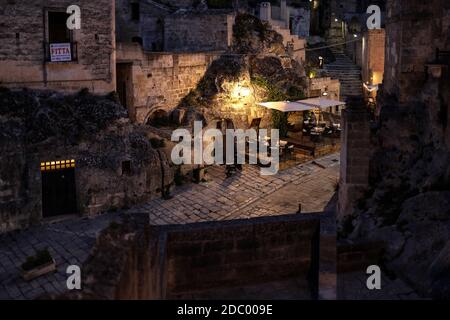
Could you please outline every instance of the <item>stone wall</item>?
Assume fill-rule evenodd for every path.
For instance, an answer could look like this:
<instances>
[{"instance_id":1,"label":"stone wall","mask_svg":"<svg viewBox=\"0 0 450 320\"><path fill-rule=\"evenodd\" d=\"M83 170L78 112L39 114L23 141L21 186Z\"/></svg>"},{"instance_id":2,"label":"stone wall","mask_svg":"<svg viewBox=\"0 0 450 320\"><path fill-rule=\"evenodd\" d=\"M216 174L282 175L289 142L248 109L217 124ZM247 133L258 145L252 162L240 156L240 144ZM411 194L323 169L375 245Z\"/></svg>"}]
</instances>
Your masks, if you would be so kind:
<instances>
[{"instance_id":1,"label":"stone wall","mask_svg":"<svg viewBox=\"0 0 450 320\"><path fill-rule=\"evenodd\" d=\"M167 240L167 286L168 298L182 298L198 290L263 283L285 279L298 278L306 278L317 261L312 260L318 244L319 220L313 219L286 216L275 219L256 219L249 221L238 221L227 223L220 223L200 225L183 230L169 232Z\"/></svg>"},{"instance_id":2,"label":"stone wall","mask_svg":"<svg viewBox=\"0 0 450 320\"><path fill-rule=\"evenodd\" d=\"M166 17L164 21L164 51L175 52L189 52L212 51L218 51L227 50L231 47L233 35L233 28L235 17L234 13L230 13L221 11L209 11L205 12L186 12L176 13Z\"/></svg>"},{"instance_id":3,"label":"stone wall","mask_svg":"<svg viewBox=\"0 0 450 320\"><path fill-rule=\"evenodd\" d=\"M369 160L371 155L369 119L367 111L362 107L362 103L355 102L351 102L347 108L342 112L341 129L342 127L341 142L341 168L339 190L338 219L342 219L346 216L351 214L356 201L361 197L368 186L369 182Z\"/></svg>"},{"instance_id":4,"label":"stone wall","mask_svg":"<svg viewBox=\"0 0 450 320\"><path fill-rule=\"evenodd\" d=\"M320 219L314 216L304 214L223 222L203 223L181 226L147 227L148 217L133 216L128 218L128 223L110 227L101 234L91 255L83 266L83 288L81 292L69 294L59 298L86 299L182 299L202 290L224 289L232 286L239 287L248 284L262 284L279 280L303 280L309 284L313 295L318 290L318 258Z\"/></svg>"},{"instance_id":5,"label":"stone wall","mask_svg":"<svg viewBox=\"0 0 450 320\"><path fill-rule=\"evenodd\" d=\"M124 43L130 43L139 39L140 39L145 50L150 51L163 51L164 43L164 19L167 15L171 14L173 10L171 8L161 4L150 1L137 1L140 5L140 17L136 20L132 19L131 5L132 1L128 0L116 0L116 31L117 42Z\"/></svg>"},{"instance_id":6,"label":"stone wall","mask_svg":"<svg viewBox=\"0 0 450 320\"><path fill-rule=\"evenodd\" d=\"M143 225L149 221L144 217L133 217L131 222L124 225L116 224L111 225L98 236L96 244L87 260L83 263L82 274L82 290L69 292L60 296L52 297L56 299L85 300L89 299L104 300L158 300L164 297L165 291L163 280L163 265L161 261L159 233Z\"/></svg>"},{"instance_id":7,"label":"stone wall","mask_svg":"<svg viewBox=\"0 0 450 320\"><path fill-rule=\"evenodd\" d=\"M190 91L196 87L198 82L204 75L209 66L220 54L194 53L179 54L165 53L154 53L144 52L140 46L136 44L131 45L119 44L117 54L118 63L131 63L132 92L128 92L131 97L131 103L128 107L131 118L139 123L146 123L150 116L157 110L162 110L169 112L175 108L178 104Z\"/></svg>"},{"instance_id":8,"label":"stone wall","mask_svg":"<svg viewBox=\"0 0 450 320\"><path fill-rule=\"evenodd\" d=\"M362 82L372 86L381 85L383 81L385 64L385 29L375 29L373 30L369 30L362 36L361 51L362 51L361 68ZM375 99L377 94L377 90L371 91L367 89L365 91L365 97L370 97Z\"/></svg>"},{"instance_id":9,"label":"stone wall","mask_svg":"<svg viewBox=\"0 0 450 320\"><path fill-rule=\"evenodd\" d=\"M300 37L305 38L309 37L310 33L311 14L310 10L309 10L305 8L290 8L290 15L293 20L292 33L299 36Z\"/></svg>"},{"instance_id":10,"label":"stone wall","mask_svg":"<svg viewBox=\"0 0 450 320\"><path fill-rule=\"evenodd\" d=\"M92 92L103 93L115 91L115 19L114 8L115 4L113 0L101 0L93 2L86 0L73 1L65 0L55 0L49 1L35 0L26 2L16 1L3 1L0 11L0 20L3 26L0 30L0 36L2 40L0 44L0 82L1 86L16 87L49 88L66 91L76 91L82 88L89 88ZM69 5L79 5L81 9L82 20L81 29L73 31L73 40L76 44L78 61L64 62L45 62L45 52L43 44L48 41L46 33L46 11L60 11L65 12Z\"/></svg>"},{"instance_id":11,"label":"stone wall","mask_svg":"<svg viewBox=\"0 0 450 320\"><path fill-rule=\"evenodd\" d=\"M363 82L369 82L370 84L377 85L383 83L383 78L385 62L385 29L373 29L375 30L370 30L364 35L363 40L363 45L362 52L363 57L362 66L362 76Z\"/></svg>"},{"instance_id":12,"label":"stone wall","mask_svg":"<svg viewBox=\"0 0 450 320\"><path fill-rule=\"evenodd\" d=\"M156 150L147 150L149 160L141 164L136 158L135 152L140 152L134 148L134 133L124 126L110 126L109 130L96 136L97 141L85 141L76 146L59 146L52 143L44 144L38 147L22 147L18 143L13 150L6 150L2 147L0 175L0 233L23 228L39 223L43 219L42 204L42 174L40 170L40 162L68 160L74 159L76 164L75 173L75 182L77 209L73 214L91 217L112 210L118 210L124 207L129 207L161 196L163 188L161 162ZM170 186L173 182L173 173L168 160L162 152L164 171L164 186ZM131 173L122 172L122 161L131 161Z\"/></svg>"},{"instance_id":13,"label":"stone wall","mask_svg":"<svg viewBox=\"0 0 450 320\"><path fill-rule=\"evenodd\" d=\"M340 100L340 83L338 79L332 79L329 77L323 77L321 78L315 78L309 79L308 96L313 96L320 90L321 95L326 92L328 95L327 97L334 100Z\"/></svg>"},{"instance_id":14,"label":"stone wall","mask_svg":"<svg viewBox=\"0 0 450 320\"><path fill-rule=\"evenodd\" d=\"M386 53L386 66L384 78L384 89L387 93L397 96L401 104L415 98L418 90L424 86L426 79L426 64L433 61L435 57L436 49L450 50L450 45L448 37L450 25L449 5L448 1L436 0L426 2L415 0L411 1L402 0L398 1L388 1L387 9L386 32L387 36L386 45L388 49Z\"/></svg>"}]
</instances>

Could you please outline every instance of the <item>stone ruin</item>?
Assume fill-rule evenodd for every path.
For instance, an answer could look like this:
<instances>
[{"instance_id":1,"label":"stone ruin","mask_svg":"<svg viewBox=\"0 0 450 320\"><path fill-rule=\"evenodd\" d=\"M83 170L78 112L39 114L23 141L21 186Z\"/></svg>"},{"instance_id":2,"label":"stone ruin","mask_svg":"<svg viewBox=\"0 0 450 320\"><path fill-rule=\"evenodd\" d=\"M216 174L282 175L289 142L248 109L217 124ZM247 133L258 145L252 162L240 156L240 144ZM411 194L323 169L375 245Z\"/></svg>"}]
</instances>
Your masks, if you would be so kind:
<instances>
[{"instance_id":1,"label":"stone ruin","mask_svg":"<svg viewBox=\"0 0 450 320\"><path fill-rule=\"evenodd\" d=\"M124 208L160 195L170 186L173 180L173 174L168 161L163 152L153 149L145 127L131 124L124 109L116 100L115 95L103 96L95 96L85 91L72 95L65 95L51 91L13 90L1 88L0 93L0 160L2 164L0 171L0 232L23 228L40 222L43 218L42 201L43 188L41 174L41 163L70 159L75 159L75 172L76 212L85 216L93 216L100 213Z\"/></svg>"}]
</instances>

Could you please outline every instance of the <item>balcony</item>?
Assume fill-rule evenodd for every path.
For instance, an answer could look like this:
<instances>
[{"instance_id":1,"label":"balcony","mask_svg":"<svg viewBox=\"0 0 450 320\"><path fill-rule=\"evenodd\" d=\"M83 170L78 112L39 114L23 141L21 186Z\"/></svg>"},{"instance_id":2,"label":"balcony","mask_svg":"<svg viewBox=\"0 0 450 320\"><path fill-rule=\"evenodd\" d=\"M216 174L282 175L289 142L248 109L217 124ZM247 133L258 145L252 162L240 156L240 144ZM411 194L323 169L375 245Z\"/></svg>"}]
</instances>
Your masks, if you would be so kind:
<instances>
[{"instance_id":1,"label":"balcony","mask_svg":"<svg viewBox=\"0 0 450 320\"><path fill-rule=\"evenodd\" d=\"M78 53L77 42L57 43L52 43L44 42L44 50L45 62L65 63L66 62L78 62Z\"/></svg>"}]
</instances>

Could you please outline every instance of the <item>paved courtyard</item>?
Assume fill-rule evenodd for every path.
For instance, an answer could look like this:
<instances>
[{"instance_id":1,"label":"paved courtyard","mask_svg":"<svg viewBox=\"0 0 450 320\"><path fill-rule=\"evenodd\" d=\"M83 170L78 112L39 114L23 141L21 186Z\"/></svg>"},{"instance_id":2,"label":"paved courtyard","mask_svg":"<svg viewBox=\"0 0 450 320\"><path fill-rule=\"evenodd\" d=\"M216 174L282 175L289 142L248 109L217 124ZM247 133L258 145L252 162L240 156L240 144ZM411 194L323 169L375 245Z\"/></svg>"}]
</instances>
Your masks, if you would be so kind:
<instances>
[{"instance_id":1,"label":"paved courtyard","mask_svg":"<svg viewBox=\"0 0 450 320\"><path fill-rule=\"evenodd\" d=\"M242 219L265 216L296 213L301 203L303 213L322 212L334 193L339 174L339 154L333 154L322 158L287 169L274 176L261 176L258 166L245 166L242 172L226 179L224 167L212 167L208 169L207 181L200 184L188 184L177 188L173 193L173 198L168 200L156 199L144 205L127 210L128 214L149 213L150 223L155 225L172 224L183 224L215 220ZM121 212L105 214L94 219L79 218L53 224L37 226L24 230L0 235L0 299L32 299L46 293L61 293L65 290L66 280L65 270L70 264L82 265L96 241L97 234L113 221L120 219ZM28 282L23 281L20 274L20 266L28 256L33 255L35 251L47 247L57 263L57 272Z\"/></svg>"}]
</instances>

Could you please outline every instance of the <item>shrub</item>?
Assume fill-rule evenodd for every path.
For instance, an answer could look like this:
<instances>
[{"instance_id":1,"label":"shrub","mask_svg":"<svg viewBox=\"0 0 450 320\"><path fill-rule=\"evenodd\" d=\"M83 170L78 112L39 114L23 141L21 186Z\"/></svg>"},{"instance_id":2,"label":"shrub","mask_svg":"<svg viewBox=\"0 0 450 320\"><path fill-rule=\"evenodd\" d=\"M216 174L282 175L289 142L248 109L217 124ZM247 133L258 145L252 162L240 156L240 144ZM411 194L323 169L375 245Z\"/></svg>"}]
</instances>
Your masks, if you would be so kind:
<instances>
[{"instance_id":1,"label":"shrub","mask_svg":"<svg viewBox=\"0 0 450 320\"><path fill-rule=\"evenodd\" d=\"M184 183L184 177L181 172L181 168L179 167L177 167L177 168L174 175L174 179L175 185L180 186Z\"/></svg>"},{"instance_id":2,"label":"shrub","mask_svg":"<svg viewBox=\"0 0 450 320\"><path fill-rule=\"evenodd\" d=\"M29 271L35 268L52 262L54 260L53 259L50 253L47 248L42 250L37 251L35 255L27 257L26 261L21 266L24 271Z\"/></svg>"},{"instance_id":3,"label":"shrub","mask_svg":"<svg viewBox=\"0 0 450 320\"><path fill-rule=\"evenodd\" d=\"M195 168L193 171L193 180L195 183L199 183L200 181L200 170L199 168Z\"/></svg>"},{"instance_id":4,"label":"shrub","mask_svg":"<svg viewBox=\"0 0 450 320\"><path fill-rule=\"evenodd\" d=\"M284 138L287 136L288 130L288 114L277 110L272 110L272 126L274 129L278 129L279 131L280 138Z\"/></svg>"}]
</instances>

